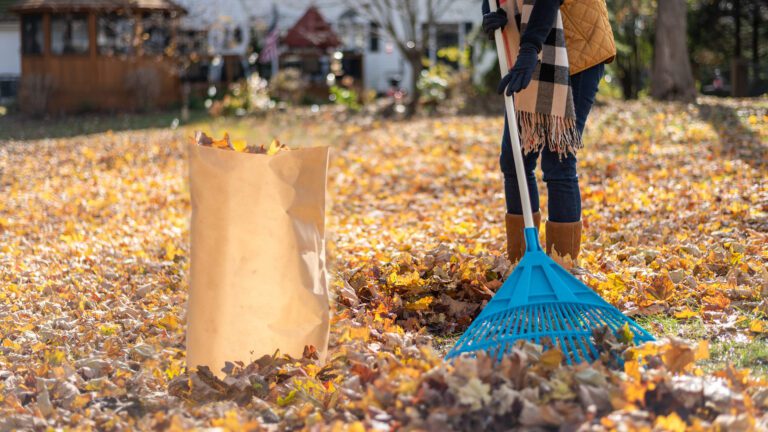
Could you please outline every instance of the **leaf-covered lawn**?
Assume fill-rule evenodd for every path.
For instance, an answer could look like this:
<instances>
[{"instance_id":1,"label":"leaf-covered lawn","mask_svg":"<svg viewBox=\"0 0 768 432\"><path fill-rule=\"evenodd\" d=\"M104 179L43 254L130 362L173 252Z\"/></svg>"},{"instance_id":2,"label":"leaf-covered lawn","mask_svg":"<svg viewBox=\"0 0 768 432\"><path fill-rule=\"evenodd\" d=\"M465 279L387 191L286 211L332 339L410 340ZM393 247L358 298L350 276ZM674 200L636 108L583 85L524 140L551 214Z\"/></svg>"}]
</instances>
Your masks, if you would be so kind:
<instances>
[{"instance_id":1,"label":"leaf-covered lawn","mask_svg":"<svg viewBox=\"0 0 768 432\"><path fill-rule=\"evenodd\" d=\"M622 369L610 355L596 364L561 368L556 355L541 355L540 346L523 345L496 368L483 356L446 365L441 356L511 271L504 257L503 196L497 157L502 118L438 118L396 123L353 119L340 124L330 113L217 122L174 129L151 129L42 140L0 141L0 428L169 429L216 426L228 429L390 430L398 428L428 430L610 430L623 425L628 430L758 429L768 427L768 342L768 109L768 101L704 100L700 106L653 103L610 103L594 110L580 162L585 228L581 279L660 337L681 337L630 351ZM254 144L268 143L274 135L289 145L329 144L335 147L329 181L329 257L334 278L334 312L329 363L323 365L310 358L264 357L256 363L232 367L224 381L184 369L184 317L188 264L189 199L186 179L185 146L197 126L219 137L225 130ZM32 131L7 135L18 136L70 135L40 122L23 124Z\"/></svg>"}]
</instances>

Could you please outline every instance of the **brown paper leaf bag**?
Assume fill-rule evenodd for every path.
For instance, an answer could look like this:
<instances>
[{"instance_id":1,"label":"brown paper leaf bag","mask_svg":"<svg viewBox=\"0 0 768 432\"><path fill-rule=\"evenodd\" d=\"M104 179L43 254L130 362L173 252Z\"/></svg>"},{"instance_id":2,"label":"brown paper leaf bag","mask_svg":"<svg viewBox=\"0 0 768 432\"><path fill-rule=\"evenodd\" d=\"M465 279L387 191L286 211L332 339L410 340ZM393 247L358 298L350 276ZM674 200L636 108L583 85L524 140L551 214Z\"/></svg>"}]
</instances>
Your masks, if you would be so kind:
<instances>
[{"instance_id":1,"label":"brown paper leaf bag","mask_svg":"<svg viewBox=\"0 0 768 432\"><path fill-rule=\"evenodd\" d=\"M325 217L326 183L329 149L321 147L285 151L273 156L237 152L192 144L189 149L189 170L192 205L190 282L187 319L187 366L190 371L203 364L218 374L227 361L242 361L247 364L262 356L277 351L300 358L306 345L314 345L322 361L326 355L329 331L329 307L327 273L325 259Z\"/></svg>"}]
</instances>

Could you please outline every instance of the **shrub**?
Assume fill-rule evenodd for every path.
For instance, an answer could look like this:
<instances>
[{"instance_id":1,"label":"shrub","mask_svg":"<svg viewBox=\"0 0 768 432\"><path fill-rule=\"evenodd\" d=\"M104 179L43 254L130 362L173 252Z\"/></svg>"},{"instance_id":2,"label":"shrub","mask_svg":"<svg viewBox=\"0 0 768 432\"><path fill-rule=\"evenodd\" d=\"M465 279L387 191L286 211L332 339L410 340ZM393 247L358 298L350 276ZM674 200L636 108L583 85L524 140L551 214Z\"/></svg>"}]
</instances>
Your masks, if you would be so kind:
<instances>
[{"instance_id":1,"label":"shrub","mask_svg":"<svg viewBox=\"0 0 768 432\"><path fill-rule=\"evenodd\" d=\"M269 95L267 82L258 75L254 73L246 80L230 85L227 94L220 100L214 101L209 111L212 116L226 115L236 115L240 116L248 114L266 112L274 105Z\"/></svg>"},{"instance_id":2,"label":"shrub","mask_svg":"<svg viewBox=\"0 0 768 432\"><path fill-rule=\"evenodd\" d=\"M352 111L357 112L362 109L358 93L355 90L335 85L330 88L330 99L336 104L344 106Z\"/></svg>"},{"instance_id":3,"label":"shrub","mask_svg":"<svg viewBox=\"0 0 768 432\"><path fill-rule=\"evenodd\" d=\"M300 70L293 68L288 68L280 71L272 78L268 86L269 94L273 97L281 101L288 102L297 105L301 103L305 90L306 86L302 78Z\"/></svg>"}]
</instances>

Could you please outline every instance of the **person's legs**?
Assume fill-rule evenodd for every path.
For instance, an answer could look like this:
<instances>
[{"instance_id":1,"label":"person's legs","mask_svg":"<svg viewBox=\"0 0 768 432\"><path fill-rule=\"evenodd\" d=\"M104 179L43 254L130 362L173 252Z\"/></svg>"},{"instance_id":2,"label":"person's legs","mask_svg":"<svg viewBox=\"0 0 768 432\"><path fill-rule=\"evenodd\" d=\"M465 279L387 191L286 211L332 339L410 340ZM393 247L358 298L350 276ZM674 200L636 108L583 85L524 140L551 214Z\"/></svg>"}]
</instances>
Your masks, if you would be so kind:
<instances>
[{"instance_id":1,"label":"person's legs","mask_svg":"<svg viewBox=\"0 0 768 432\"><path fill-rule=\"evenodd\" d=\"M506 114L505 119L504 132L501 147L500 164L504 177L504 185L507 213L509 214L522 215L522 207L513 154L511 146L511 141ZM523 156L524 166L531 205L533 212L539 212L539 197L535 173L536 164L539 155L538 152L532 152Z\"/></svg>"},{"instance_id":2,"label":"person's legs","mask_svg":"<svg viewBox=\"0 0 768 432\"><path fill-rule=\"evenodd\" d=\"M547 236L547 252L551 254L554 249L556 256L570 256L574 261L578 256L580 248L581 226L581 199L578 180L576 155L561 156L545 147L542 152L542 164L543 178L548 188L548 219L546 228ZM604 65L600 64L570 77L576 115L576 124L580 134L582 134L591 108L594 103L600 81L604 71Z\"/></svg>"},{"instance_id":3,"label":"person's legs","mask_svg":"<svg viewBox=\"0 0 768 432\"><path fill-rule=\"evenodd\" d=\"M507 237L507 250L509 260L514 263L520 259L524 252L524 222L519 188L517 179L510 135L505 114L505 125L501 148L500 164L504 177L504 185L507 213L505 217L505 222ZM534 218L534 225L538 230L541 219L539 211L539 198L535 174L534 172L539 153L530 153L522 158L526 176L529 195Z\"/></svg>"},{"instance_id":4,"label":"person's legs","mask_svg":"<svg viewBox=\"0 0 768 432\"><path fill-rule=\"evenodd\" d=\"M578 180L576 155L570 154L563 157L545 147L542 152L542 164L543 178L548 188L548 220L561 223L576 222L581 219L581 201ZM594 102L598 87L604 71L604 65L600 64L571 77L571 83L576 114L576 121L579 132L583 133L587 118Z\"/></svg>"}]
</instances>

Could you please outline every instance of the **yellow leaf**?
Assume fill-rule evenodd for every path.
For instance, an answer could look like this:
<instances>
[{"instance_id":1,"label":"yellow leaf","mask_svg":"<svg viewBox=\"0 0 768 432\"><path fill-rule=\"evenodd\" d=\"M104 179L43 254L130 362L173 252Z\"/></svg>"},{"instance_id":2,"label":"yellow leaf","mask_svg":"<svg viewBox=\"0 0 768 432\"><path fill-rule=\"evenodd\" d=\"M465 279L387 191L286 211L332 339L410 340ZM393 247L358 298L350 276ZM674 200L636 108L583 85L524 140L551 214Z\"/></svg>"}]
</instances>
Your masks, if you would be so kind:
<instances>
[{"instance_id":1,"label":"yellow leaf","mask_svg":"<svg viewBox=\"0 0 768 432\"><path fill-rule=\"evenodd\" d=\"M560 366L562 362L563 358L563 353L559 349L555 348L551 348L543 353L541 357L540 361L543 366L548 369L554 369Z\"/></svg>"},{"instance_id":2,"label":"yellow leaf","mask_svg":"<svg viewBox=\"0 0 768 432\"><path fill-rule=\"evenodd\" d=\"M62 364L65 358L65 353L62 351L57 349L55 350L45 352L46 363L53 365L57 365Z\"/></svg>"},{"instance_id":3,"label":"yellow leaf","mask_svg":"<svg viewBox=\"0 0 768 432\"><path fill-rule=\"evenodd\" d=\"M347 327L339 341L344 342L351 341L357 339L367 341L370 335L370 329L367 327Z\"/></svg>"},{"instance_id":4,"label":"yellow leaf","mask_svg":"<svg viewBox=\"0 0 768 432\"><path fill-rule=\"evenodd\" d=\"M171 331L175 330L179 325L178 319L174 316L169 314L165 316L160 320L158 322L159 325Z\"/></svg>"},{"instance_id":5,"label":"yellow leaf","mask_svg":"<svg viewBox=\"0 0 768 432\"><path fill-rule=\"evenodd\" d=\"M707 359L709 358L709 341L707 340L700 341L694 354L695 361Z\"/></svg>"},{"instance_id":6,"label":"yellow leaf","mask_svg":"<svg viewBox=\"0 0 768 432\"><path fill-rule=\"evenodd\" d=\"M638 361L633 359L625 362L624 368L627 375L637 381L640 381L641 375Z\"/></svg>"},{"instance_id":7,"label":"yellow leaf","mask_svg":"<svg viewBox=\"0 0 768 432\"><path fill-rule=\"evenodd\" d=\"M621 342L628 343L632 343L634 338L634 334L629 327L629 323L625 323L621 328L616 331L616 335L617 339Z\"/></svg>"},{"instance_id":8,"label":"yellow leaf","mask_svg":"<svg viewBox=\"0 0 768 432\"><path fill-rule=\"evenodd\" d=\"M78 409L85 407L92 400L92 396L89 394L82 394L84 395L79 395L75 397L70 406L73 408Z\"/></svg>"},{"instance_id":9,"label":"yellow leaf","mask_svg":"<svg viewBox=\"0 0 768 432\"><path fill-rule=\"evenodd\" d=\"M675 313L675 318L680 319L686 319L691 318L697 316L697 313L693 312L690 308L686 307L686 308L680 311Z\"/></svg>"},{"instance_id":10,"label":"yellow leaf","mask_svg":"<svg viewBox=\"0 0 768 432\"><path fill-rule=\"evenodd\" d=\"M211 423L214 427L229 431L242 430L247 430L247 428L244 428L239 419L238 413L234 410L230 410L225 413L224 418L213 419Z\"/></svg>"},{"instance_id":11,"label":"yellow leaf","mask_svg":"<svg viewBox=\"0 0 768 432\"><path fill-rule=\"evenodd\" d=\"M21 345L7 338L3 340L2 346L8 348L13 349L11 350L17 351L21 349Z\"/></svg>"},{"instance_id":12,"label":"yellow leaf","mask_svg":"<svg viewBox=\"0 0 768 432\"><path fill-rule=\"evenodd\" d=\"M177 248L175 246L172 242L168 242L165 246L165 259L169 261L173 261L175 258L181 251Z\"/></svg>"},{"instance_id":13,"label":"yellow leaf","mask_svg":"<svg viewBox=\"0 0 768 432\"><path fill-rule=\"evenodd\" d=\"M768 327L767 327L765 322L761 320L753 320L750 324L749 328L751 332L756 333L768 333Z\"/></svg>"},{"instance_id":14,"label":"yellow leaf","mask_svg":"<svg viewBox=\"0 0 768 432\"><path fill-rule=\"evenodd\" d=\"M405 307L410 310L416 311L420 311L427 310L434 300L433 296L427 296L413 302L407 303Z\"/></svg>"},{"instance_id":15,"label":"yellow leaf","mask_svg":"<svg viewBox=\"0 0 768 432\"><path fill-rule=\"evenodd\" d=\"M267 151L267 155L273 155L277 154L280 150L284 148L284 146L280 144L280 142L276 139L271 142L269 147Z\"/></svg>"},{"instance_id":16,"label":"yellow leaf","mask_svg":"<svg viewBox=\"0 0 768 432\"><path fill-rule=\"evenodd\" d=\"M297 390L295 389L289 392L285 397L278 397L277 402L278 406L283 407L284 407L290 404L295 399L297 394Z\"/></svg>"},{"instance_id":17,"label":"yellow leaf","mask_svg":"<svg viewBox=\"0 0 768 432\"><path fill-rule=\"evenodd\" d=\"M170 366L164 371L166 376L169 380L171 380L178 376L182 373L183 369L180 362L176 361L173 361Z\"/></svg>"},{"instance_id":18,"label":"yellow leaf","mask_svg":"<svg viewBox=\"0 0 768 432\"><path fill-rule=\"evenodd\" d=\"M246 150L247 146L247 142L244 140L233 140L232 142L232 146L235 151L242 152Z\"/></svg>"},{"instance_id":19,"label":"yellow leaf","mask_svg":"<svg viewBox=\"0 0 768 432\"><path fill-rule=\"evenodd\" d=\"M108 323L100 326L99 329L100 334L104 336L110 336L115 334L119 328L119 326L115 324Z\"/></svg>"},{"instance_id":20,"label":"yellow leaf","mask_svg":"<svg viewBox=\"0 0 768 432\"><path fill-rule=\"evenodd\" d=\"M646 392L646 387L642 383L638 382L628 382L623 385L624 395L627 402L631 403L640 402L644 401Z\"/></svg>"},{"instance_id":21,"label":"yellow leaf","mask_svg":"<svg viewBox=\"0 0 768 432\"><path fill-rule=\"evenodd\" d=\"M414 270L413 272L407 273L403 275L400 275L396 272L391 273L388 279L389 284L396 287L418 287L423 285L423 281L422 281L418 272Z\"/></svg>"},{"instance_id":22,"label":"yellow leaf","mask_svg":"<svg viewBox=\"0 0 768 432\"><path fill-rule=\"evenodd\" d=\"M674 411L670 415L666 416L661 416L657 417L655 424L655 429L671 432L685 432L687 428L686 424Z\"/></svg>"}]
</instances>

